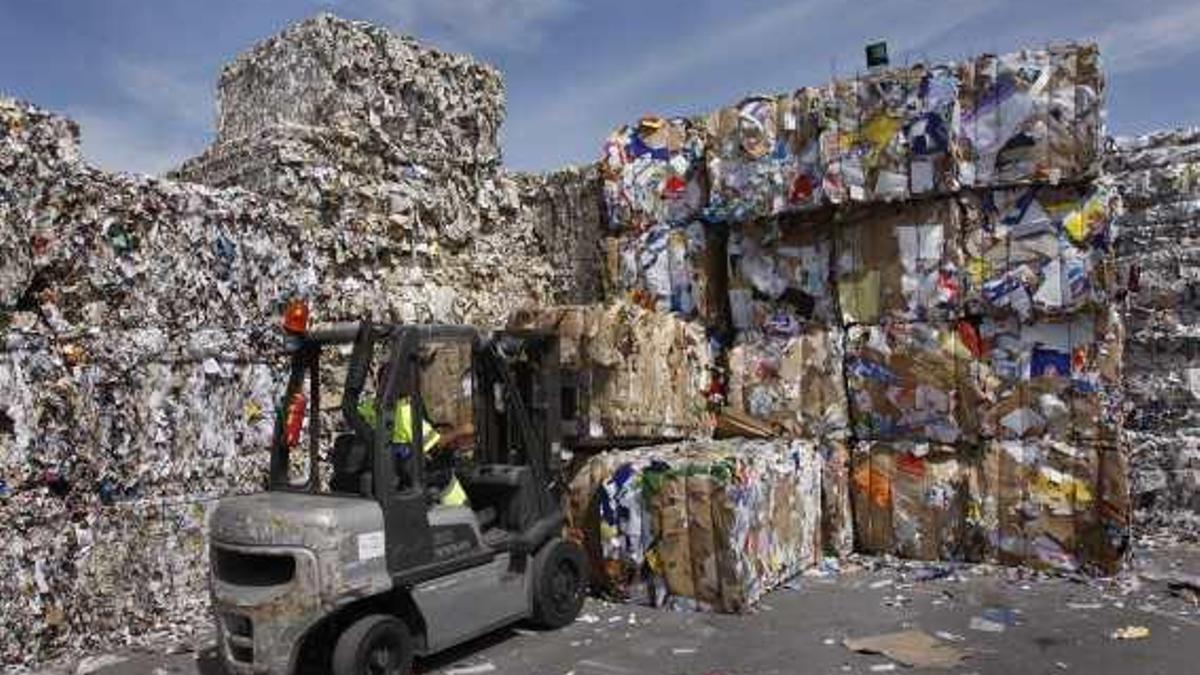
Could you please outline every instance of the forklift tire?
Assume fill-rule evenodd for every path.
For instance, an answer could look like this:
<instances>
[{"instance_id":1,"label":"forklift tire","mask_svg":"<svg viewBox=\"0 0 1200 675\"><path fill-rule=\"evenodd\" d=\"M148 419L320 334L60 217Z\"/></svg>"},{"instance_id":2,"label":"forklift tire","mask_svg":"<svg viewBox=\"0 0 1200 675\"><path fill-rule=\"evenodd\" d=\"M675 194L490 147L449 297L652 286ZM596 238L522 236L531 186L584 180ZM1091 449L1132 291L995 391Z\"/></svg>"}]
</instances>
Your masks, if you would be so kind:
<instances>
[{"instance_id":1,"label":"forklift tire","mask_svg":"<svg viewBox=\"0 0 1200 675\"><path fill-rule=\"evenodd\" d=\"M586 557L584 551L576 542L555 538L548 540L535 556L532 564L533 580L533 621L539 626L550 629L560 628L573 622L582 608L586 593Z\"/></svg>"},{"instance_id":2,"label":"forklift tire","mask_svg":"<svg viewBox=\"0 0 1200 675\"><path fill-rule=\"evenodd\" d=\"M332 666L333 675L410 675L414 654L412 637L404 622L392 616L380 614L363 616L345 629L339 637L333 653Z\"/></svg>"}]
</instances>

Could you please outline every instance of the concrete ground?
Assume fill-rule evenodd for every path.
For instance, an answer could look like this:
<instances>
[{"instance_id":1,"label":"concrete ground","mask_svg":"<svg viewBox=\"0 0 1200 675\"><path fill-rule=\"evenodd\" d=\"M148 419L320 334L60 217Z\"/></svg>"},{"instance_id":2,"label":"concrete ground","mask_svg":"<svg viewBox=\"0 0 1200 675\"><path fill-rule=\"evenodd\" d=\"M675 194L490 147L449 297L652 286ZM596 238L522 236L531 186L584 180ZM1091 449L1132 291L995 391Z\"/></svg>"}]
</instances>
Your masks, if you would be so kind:
<instances>
[{"instance_id":1,"label":"concrete ground","mask_svg":"<svg viewBox=\"0 0 1200 675\"><path fill-rule=\"evenodd\" d=\"M504 630L418 664L418 672L443 675L528 674L561 675L684 674L707 675L819 673L832 674L899 671L995 674L1179 674L1200 671L1200 594L1185 588L1170 590L1165 579L1173 574L1200 574L1200 546L1141 555L1136 567L1141 573L1104 581L1039 576L1027 571L987 567L948 568L927 564L905 568L864 558L861 565L845 563L839 575L807 575L768 595L753 613L740 616L671 612L590 600L577 623L556 632L538 632L520 627ZM852 653L841 640L917 628L966 653L963 663L949 670L908 669L884 656ZM103 675L219 675L222 671L210 648L197 654L117 654L57 671ZM1148 637L1118 641L1112 632L1130 626L1149 628ZM948 572L948 577L920 580Z\"/></svg>"}]
</instances>

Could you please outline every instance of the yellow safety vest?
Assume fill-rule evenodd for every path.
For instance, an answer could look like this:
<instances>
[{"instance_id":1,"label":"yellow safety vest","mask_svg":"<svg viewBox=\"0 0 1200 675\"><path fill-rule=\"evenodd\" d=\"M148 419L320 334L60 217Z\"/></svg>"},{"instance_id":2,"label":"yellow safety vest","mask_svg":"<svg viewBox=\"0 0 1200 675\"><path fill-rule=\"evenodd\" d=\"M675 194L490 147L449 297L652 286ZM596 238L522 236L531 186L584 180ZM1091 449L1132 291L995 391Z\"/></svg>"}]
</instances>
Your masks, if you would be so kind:
<instances>
[{"instance_id":1,"label":"yellow safety vest","mask_svg":"<svg viewBox=\"0 0 1200 675\"><path fill-rule=\"evenodd\" d=\"M392 439L393 443L410 444L412 440L411 405L407 396L397 400ZM467 504L468 498L456 476L452 472L450 484L441 496L440 504L446 506L461 506ZM440 435L428 420L423 420L423 444L425 453L429 454L440 441ZM368 399L359 403L358 410L368 424L374 427L376 423L374 399Z\"/></svg>"},{"instance_id":2,"label":"yellow safety vest","mask_svg":"<svg viewBox=\"0 0 1200 675\"><path fill-rule=\"evenodd\" d=\"M396 404L392 442L400 444L410 444L413 438L410 400L406 397L401 397ZM440 435L428 420L423 420L423 449L426 454L431 452L440 440ZM358 411L367 423L373 427L377 424L374 399L368 399L359 403Z\"/></svg>"}]
</instances>

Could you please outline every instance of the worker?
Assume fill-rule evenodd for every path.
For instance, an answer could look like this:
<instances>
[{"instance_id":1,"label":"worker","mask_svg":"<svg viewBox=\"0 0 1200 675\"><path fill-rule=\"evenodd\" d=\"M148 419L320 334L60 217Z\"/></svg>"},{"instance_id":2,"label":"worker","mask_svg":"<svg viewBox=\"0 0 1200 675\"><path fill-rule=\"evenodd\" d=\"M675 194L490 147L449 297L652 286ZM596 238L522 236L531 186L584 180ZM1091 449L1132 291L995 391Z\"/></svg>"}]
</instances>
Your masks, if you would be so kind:
<instances>
[{"instance_id":1,"label":"worker","mask_svg":"<svg viewBox=\"0 0 1200 675\"><path fill-rule=\"evenodd\" d=\"M404 460L408 458L413 440L413 430L410 399L405 396L397 399L394 419L391 444L396 460ZM451 469L447 484L441 493L439 504L443 506L462 506L467 504L467 495ZM422 437L423 450L427 457L431 456L442 440L440 434L428 420L423 418ZM376 423L375 405L373 397L359 402L358 411L368 425L374 427Z\"/></svg>"}]
</instances>

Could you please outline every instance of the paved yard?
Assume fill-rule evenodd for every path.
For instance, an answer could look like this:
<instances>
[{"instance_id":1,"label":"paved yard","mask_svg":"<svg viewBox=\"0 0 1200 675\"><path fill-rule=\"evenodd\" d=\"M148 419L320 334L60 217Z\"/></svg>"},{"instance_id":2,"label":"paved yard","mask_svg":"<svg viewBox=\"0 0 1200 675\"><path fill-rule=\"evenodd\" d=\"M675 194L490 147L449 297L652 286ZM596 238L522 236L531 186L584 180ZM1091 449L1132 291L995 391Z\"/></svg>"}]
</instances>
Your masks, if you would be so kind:
<instances>
[{"instance_id":1,"label":"paved yard","mask_svg":"<svg viewBox=\"0 0 1200 675\"><path fill-rule=\"evenodd\" d=\"M945 672L992 674L1170 674L1196 672L1200 657L1200 608L1187 590L1171 593L1159 578L1166 571L1200 574L1200 549L1191 548L1141 557L1142 577L1132 575L1120 583L1037 577L1002 569L960 568L946 577L926 580L936 568L870 570L852 567L836 575L803 577L769 595L754 613L742 616L679 613L590 601L578 622L560 631L543 633L520 628L502 631L418 664L419 672L452 675L558 675L685 674L708 675L818 673L926 672L894 664L884 656L852 653L841 640L914 628L938 636L968 654L963 664ZM110 654L110 664L92 671L100 675L216 675L222 672L210 649L197 654ZM1149 628L1148 638L1116 641L1111 633L1129 625Z\"/></svg>"}]
</instances>

